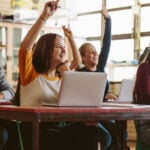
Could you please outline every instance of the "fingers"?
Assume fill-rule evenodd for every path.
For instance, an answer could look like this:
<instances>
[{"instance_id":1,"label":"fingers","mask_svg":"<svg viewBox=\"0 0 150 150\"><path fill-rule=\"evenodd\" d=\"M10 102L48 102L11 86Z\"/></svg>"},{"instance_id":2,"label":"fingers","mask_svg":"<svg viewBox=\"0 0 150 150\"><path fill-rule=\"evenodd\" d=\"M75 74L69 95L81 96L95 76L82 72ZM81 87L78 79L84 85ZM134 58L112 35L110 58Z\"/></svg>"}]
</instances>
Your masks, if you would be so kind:
<instances>
[{"instance_id":1,"label":"fingers","mask_svg":"<svg viewBox=\"0 0 150 150\"><path fill-rule=\"evenodd\" d=\"M71 33L71 30L65 26L63 25L62 27L64 31Z\"/></svg>"},{"instance_id":2,"label":"fingers","mask_svg":"<svg viewBox=\"0 0 150 150\"><path fill-rule=\"evenodd\" d=\"M56 0L57 4L59 1L60 0Z\"/></svg>"},{"instance_id":3,"label":"fingers","mask_svg":"<svg viewBox=\"0 0 150 150\"><path fill-rule=\"evenodd\" d=\"M51 8L51 10L55 10L59 7L58 4L59 0L55 1L50 1L46 3L47 6Z\"/></svg>"},{"instance_id":4,"label":"fingers","mask_svg":"<svg viewBox=\"0 0 150 150\"><path fill-rule=\"evenodd\" d=\"M117 99L116 95L112 94L113 93L108 93L105 97L105 99L109 99L116 100Z\"/></svg>"},{"instance_id":5,"label":"fingers","mask_svg":"<svg viewBox=\"0 0 150 150\"><path fill-rule=\"evenodd\" d=\"M59 0L56 1L57 7L58 8L60 8L60 6L58 6Z\"/></svg>"},{"instance_id":6,"label":"fingers","mask_svg":"<svg viewBox=\"0 0 150 150\"><path fill-rule=\"evenodd\" d=\"M58 68L60 72L69 71L70 69L71 62L66 60L63 64L61 64Z\"/></svg>"}]
</instances>

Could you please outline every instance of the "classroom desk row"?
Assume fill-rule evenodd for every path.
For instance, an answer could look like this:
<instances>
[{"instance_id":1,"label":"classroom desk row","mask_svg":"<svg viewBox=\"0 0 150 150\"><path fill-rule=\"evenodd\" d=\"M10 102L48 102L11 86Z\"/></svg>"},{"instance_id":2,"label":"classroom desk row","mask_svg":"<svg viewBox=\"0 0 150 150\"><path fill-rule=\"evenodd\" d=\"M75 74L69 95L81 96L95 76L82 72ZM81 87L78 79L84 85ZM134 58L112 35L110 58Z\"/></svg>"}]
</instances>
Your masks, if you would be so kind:
<instances>
[{"instance_id":1,"label":"classroom desk row","mask_svg":"<svg viewBox=\"0 0 150 150\"><path fill-rule=\"evenodd\" d=\"M110 120L117 120L121 123L123 127L126 125L126 121L128 120L149 119L150 119L150 107L139 107L135 108L127 107L48 107L44 106L32 107L24 107L9 105L0 105L0 119L9 120L29 121L33 123L33 150L39 150L39 128L40 122L45 122L66 121L78 121L87 122L91 121ZM126 147L124 140L122 142L122 150L125 150L125 145Z\"/></svg>"}]
</instances>

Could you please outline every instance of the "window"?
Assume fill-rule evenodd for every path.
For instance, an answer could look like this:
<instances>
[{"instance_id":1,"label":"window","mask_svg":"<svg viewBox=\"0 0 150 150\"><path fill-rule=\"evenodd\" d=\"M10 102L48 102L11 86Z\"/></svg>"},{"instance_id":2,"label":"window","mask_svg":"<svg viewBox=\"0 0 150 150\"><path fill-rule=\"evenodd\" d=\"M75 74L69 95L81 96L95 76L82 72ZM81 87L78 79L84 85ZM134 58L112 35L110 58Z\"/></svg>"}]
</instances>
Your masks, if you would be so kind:
<instances>
[{"instance_id":1,"label":"window","mask_svg":"<svg viewBox=\"0 0 150 150\"><path fill-rule=\"evenodd\" d=\"M66 3L66 8L72 10L73 10L77 13L89 12L97 10L100 10L102 5L102 1L100 0L93 0L95 1L91 0L67 0L65 1Z\"/></svg>"},{"instance_id":2,"label":"window","mask_svg":"<svg viewBox=\"0 0 150 150\"><path fill-rule=\"evenodd\" d=\"M125 39L127 40L115 40L111 42L111 47L110 51L109 60L108 62L112 61L121 62L126 61L130 61L134 59L134 48L133 50L134 41L130 39Z\"/></svg>"},{"instance_id":3,"label":"window","mask_svg":"<svg viewBox=\"0 0 150 150\"><path fill-rule=\"evenodd\" d=\"M133 28L133 14L131 9L126 9L128 10L123 10L110 12L110 13L112 20L112 34L118 34L127 33L131 33Z\"/></svg>"},{"instance_id":4,"label":"window","mask_svg":"<svg viewBox=\"0 0 150 150\"><path fill-rule=\"evenodd\" d=\"M112 3L112 0L107 0L107 8L115 8L120 7L129 6L133 5L133 0L123 0L125 1L121 0L123 1L118 0L114 0Z\"/></svg>"},{"instance_id":5,"label":"window","mask_svg":"<svg viewBox=\"0 0 150 150\"><path fill-rule=\"evenodd\" d=\"M148 14L150 14L150 7L143 7L141 10L141 31L150 31L150 21L148 21Z\"/></svg>"},{"instance_id":6,"label":"window","mask_svg":"<svg viewBox=\"0 0 150 150\"><path fill-rule=\"evenodd\" d=\"M150 36L146 36L148 37L142 37L141 40L141 54L145 48L146 47L150 47Z\"/></svg>"},{"instance_id":7,"label":"window","mask_svg":"<svg viewBox=\"0 0 150 150\"><path fill-rule=\"evenodd\" d=\"M101 19L100 14L94 14L85 16L79 16L73 23L72 21L71 27L72 31L73 31L75 36L82 37L82 38L91 37L100 36L101 32L101 26L100 21Z\"/></svg>"}]
</instances>

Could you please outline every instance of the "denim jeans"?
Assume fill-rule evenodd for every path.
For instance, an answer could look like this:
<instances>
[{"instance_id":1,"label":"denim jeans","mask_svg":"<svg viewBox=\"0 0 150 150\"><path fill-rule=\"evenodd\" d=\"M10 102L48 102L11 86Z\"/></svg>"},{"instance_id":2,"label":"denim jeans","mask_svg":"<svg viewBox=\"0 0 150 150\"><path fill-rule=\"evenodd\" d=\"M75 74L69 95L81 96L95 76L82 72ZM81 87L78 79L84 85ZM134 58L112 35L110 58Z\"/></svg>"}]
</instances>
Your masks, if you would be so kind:
<instances>
[{"instance_id":1,"label":"denim jeans","mask_svg":"<svg viewBox=\"0 0 150 150\"><path fill-rule=\"evenodd\" d=\"M107 150L120 150L121 148L120 149L121 143L120 143L122 136L121 138L122 132L122 128L121 124L116 123L116 122L115 120L112 120L108 121L102 121L100 122L110 134L111 138L111 143L109 147L107 147ZM126 129L125 130L124 136L125 134L124 140L127 141L128 137L128 133Z\"/></svg>"},{"instance_id":2,"label":"denim jeans","mask_svg":"<svg viewBox=\"0 0 150 150\"><path fill-rule=\"evenodd\" d=\"M111 135L108 131L101 123L102 122L98 122L99 132L99 141L101 146L101 150L105 150L110 146L112 139L111 140Z\"/></svg>"}]
</instances>

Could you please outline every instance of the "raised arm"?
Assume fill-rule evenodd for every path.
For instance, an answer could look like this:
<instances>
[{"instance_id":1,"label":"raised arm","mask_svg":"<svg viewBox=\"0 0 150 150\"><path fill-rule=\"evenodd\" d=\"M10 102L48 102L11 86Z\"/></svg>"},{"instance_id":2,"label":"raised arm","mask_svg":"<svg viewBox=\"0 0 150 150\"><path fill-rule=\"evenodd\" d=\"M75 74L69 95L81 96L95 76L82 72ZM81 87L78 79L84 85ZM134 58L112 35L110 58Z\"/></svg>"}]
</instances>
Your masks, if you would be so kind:
<instances>
[{"instance_id":1,"label":"raised arm","mask_svg":"<svg viewBox=\"0 0 150 150\"><path fill-rule=\"evenodd\" d=\"M35 42L38 35L44 25L45 21L51 16L52 16L57 9L58 8L58 4L59 0L55 1L50 1L46 3L45 2L44 8L41 14L34 24L29 31L25 37L21 44L20 50L22 50L26 51L30 50Z\"/></svg>"},{"instance_id":2,"label":"raised arm","mask_svg":"<svg viewBox=\"0 0 150 150\"><path fill-rule=\"evenodd\" d=\"M68 28L67 29L64 25L63 28L65 35L68 39L69 43L71 47L73 57L73 61L72 59L70 67L71 71L73 69L75 69L80 65L81 61L81 57L76 45L75 41L74 40L72 31Z\"/></svg>"},{"instance_id":3,"label":"raised arm","mask_svg":"<svg viewBox=\"0 0 150 150\"><path fill-rule=\"evenodd\" d=\"M105 68L105 66L107 62L108 57L110 49L111 41L111 19L106 8L104 7L103 7L101 12L106 22L105 24L105 28L103 40L101 51L100 56L99 54L99 59L98 68L101 69L99 70L103 72Z\"/></svg>"}]
</instances>

